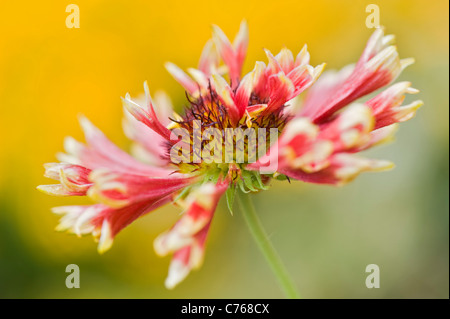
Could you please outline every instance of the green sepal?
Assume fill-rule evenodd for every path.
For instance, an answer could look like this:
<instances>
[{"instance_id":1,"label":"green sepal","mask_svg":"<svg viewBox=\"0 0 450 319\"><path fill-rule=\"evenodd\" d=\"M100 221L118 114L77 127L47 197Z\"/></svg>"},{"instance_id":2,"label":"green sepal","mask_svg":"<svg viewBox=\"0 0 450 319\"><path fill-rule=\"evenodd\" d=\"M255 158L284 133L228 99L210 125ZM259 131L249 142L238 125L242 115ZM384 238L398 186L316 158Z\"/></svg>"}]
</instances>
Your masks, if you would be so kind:
<instances>
[{"instance_id":1,"label":"green sepal","mask_svg":"<svg viewBox=\"0 0 450 319\"><path fill-rule=\"evenodd\" d=\"M261 176L259 173L256 173L255 176L258 183L259 188L263 190L268 190L270 187L268 185L264 185L262 181Z\"/></svg>"},{"instance_id":2,"label":"green sepal","mask_svg":"<svg viewBox=\"0 0 450 319\"><path fill-rule=\"evenodd\" d=\"M238 184L238 185L240 189L243 193L248 193L252 192L250 190L246 190L244 184L243 180L241 179L240 179L237 184Z\"/></svg>"},{"instance_id":3,"label":"green sepal","mask_svg":"<svg viewBox=\"0 0 450 319\"><path fill-rule=\"evenodd\" d=\"M278 175L274 178L277 180L282 181L288 180L287 179L286 175L282 174Z\"/></svg>"},{"instance_id":4,"label":"green sepal","mask_svg":"<svg viewBox=\"0 0 450 319\"><path fill-rule=\"evenodd\" d=\"M226 198L227 206L231 215L233 215L233 205L236 193L236 189L235 185L230 185L227 190L226 193Z\"/></svg>"},{"instance_id":5,"label":"green sepal","mask_svg":"<svg viewBox=\"0 0 450 319\"><path fill-rule=\"evenodd\" d=\"M186 187L174 198L173 202L175 202L181 199L184 199L187 195L191 189L191 186L188 186Z\"/></svg>"},{"instance_id":6,"label":"green sepal","mask_svg":"<svg viewBox=\"0 0 450 319\"><path fill-rule=\"evenodd\" d=\"M250 190L254 192L258 190L253 186L254 182L253 177L254 175L250 173L248 173L244 171L242 175L243 180L246 187Z\"/></svg>"}]
</instances>

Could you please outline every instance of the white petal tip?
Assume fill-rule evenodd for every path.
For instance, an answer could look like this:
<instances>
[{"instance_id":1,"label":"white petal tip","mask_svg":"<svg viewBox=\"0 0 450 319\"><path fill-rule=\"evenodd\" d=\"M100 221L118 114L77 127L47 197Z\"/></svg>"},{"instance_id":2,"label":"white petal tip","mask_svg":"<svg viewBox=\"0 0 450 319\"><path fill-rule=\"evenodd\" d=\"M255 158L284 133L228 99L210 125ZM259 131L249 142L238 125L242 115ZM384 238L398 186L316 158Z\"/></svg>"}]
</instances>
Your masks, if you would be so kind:
<instances>
[{"instance_id":1,"label":"white petal tip","mask_svg":"<svg viewBox=\"0 0 450 319\"><path fill-rule=\"evenodd\" d=\"M165 281L165 287L168 289L172 289L176 287L176 286L186 278L190 271L190 270L187 265L183 264L181 261L174 259L171 263L169 267L169 272L168 276Z\"/></svg>"}]
</instances>

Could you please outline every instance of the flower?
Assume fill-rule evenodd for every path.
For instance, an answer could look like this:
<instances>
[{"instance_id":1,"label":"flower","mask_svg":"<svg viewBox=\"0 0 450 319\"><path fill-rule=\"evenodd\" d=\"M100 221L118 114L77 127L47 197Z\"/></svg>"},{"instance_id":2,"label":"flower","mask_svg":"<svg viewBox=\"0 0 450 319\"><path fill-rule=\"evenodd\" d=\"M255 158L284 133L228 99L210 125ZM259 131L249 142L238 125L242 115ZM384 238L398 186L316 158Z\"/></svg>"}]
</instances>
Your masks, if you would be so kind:
<instances>
[{"instance_id":1,"label":"flower","mask_svg":"<svg viewBox=\"0 0 450 319\"><path fill-rule=\"evenodd\" d=\"M322 74L325 64L310 66L310 56L305 45L295 58L291 51L284 47L277 55L265 50L269 63L256 62L253 70L241 78L242 70L248 44L248 29L245 20L232 44L219 27L213 25L213 36L204 47L197 69L191 68L186 73L171 62L166 64L167 69L186 91L189 104L182 116L174 112L169 98L163 93L156 94L153 102L146 82L144 98L132 99L127 93L123 99L125 111L124 129L127 136L133 141L132 156L115 146L106 136L83 116L80 120L86 139L86 145L67 137L64 144L66 153L57 155L60 163L45 164L45 176L57 180L60 184L39 186L38 189L48 194L60 196L89 196L95 203L91 205L83 205L56 207L52 212L63 215L56 230L67 231L79 235L92 234L98 242L98 251L102 253L110 248L116 235L134 220L167 203L175 203L184 210L182 217L172 228L156 238L154 245L158 255L173 254L166 283L166 288L173 288L202 263L207 235L219 200L225 194L231 212L236 191L248 193L267 189L272 179L293 179L311 183L342 185L352 180L362 172L389 169L394 165L388 161L367 159L355 154L391 139L398 123L411 119L423 102L417 101L402 106L405 95L417 93L408 82L395 83L364 103L356 100L392 83L406 66L412 63L412 59L400 59L391 35L385 36L383 29L377 29L370 38L358 62L339 71L327 71ZM298 101L298 95L307 89L300 110L293 107Z\"/></svg>"}]
</instances>

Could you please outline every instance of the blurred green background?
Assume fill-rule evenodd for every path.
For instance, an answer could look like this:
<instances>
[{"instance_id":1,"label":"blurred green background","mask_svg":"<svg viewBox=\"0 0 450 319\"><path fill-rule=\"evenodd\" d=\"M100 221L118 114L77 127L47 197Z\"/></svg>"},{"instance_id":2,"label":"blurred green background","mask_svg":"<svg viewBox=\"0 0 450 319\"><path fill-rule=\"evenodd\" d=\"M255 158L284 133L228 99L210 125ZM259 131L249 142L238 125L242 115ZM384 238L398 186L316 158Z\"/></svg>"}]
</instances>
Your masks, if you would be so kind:
<instances>
[{"instance_id":1,"label":"blurred green background","mask_svg":"<svg viewBox=\"0 0 450 319\"><path fill-rule=\"evenodd\" d=\"M401 57L415 57L417 62L402 74L400 80L412 81L425 105L414 119L402 125L395 143L370 151L370 156L392 160L398 166L391 172L363 175L345 188L276 182L271 190L254 196L259 214L304 298L449 298L449 121L449 38L448 1L218 1L111 1L75 0L80 7L81 29L66 29L65 1L9 1L2 4L0 22L0 298L283 298L282 294L238 213L231 217L221 202L210 233L204 266L171 292L163 286L170 258L158 258L153 251L153 239L176 221L179 212L177 208L167 206L136 221L119 235L110 251L100 257L91 236L80 238L54 231L58 217L51 214L50 207L89 202L85 199L49 197L36 191L36 185L52 182L43 177L43 163L56 161L54 154L62 149L63 138L68 135L83 140L76 118L77 114L84 113L115 142L126 149L129 145L121 130L122 111L120 97L129 91L133 97L142 92L142 82L147 79L151 90L164 89L171 95L179 111L184 104L184 92L166 72L162 64L169 59L184 68L196 65L203 45L210 36L210 24L217 24L232 38L242 19L247 19L250 29L250 44L244 72L251 70L255 60L265 61L263 46L276 53L284 45L296 52L307 42L314 66L325 61L328 69L339 68L358 59L371 32L365 25L365 7L371 3L379 4L382 24L395 35ZM381 267L381 289L365 288L365 266L373 263ZM81 268L81 289L67 289L65 267L73 262Z\"/></svg>"}]
</instances>

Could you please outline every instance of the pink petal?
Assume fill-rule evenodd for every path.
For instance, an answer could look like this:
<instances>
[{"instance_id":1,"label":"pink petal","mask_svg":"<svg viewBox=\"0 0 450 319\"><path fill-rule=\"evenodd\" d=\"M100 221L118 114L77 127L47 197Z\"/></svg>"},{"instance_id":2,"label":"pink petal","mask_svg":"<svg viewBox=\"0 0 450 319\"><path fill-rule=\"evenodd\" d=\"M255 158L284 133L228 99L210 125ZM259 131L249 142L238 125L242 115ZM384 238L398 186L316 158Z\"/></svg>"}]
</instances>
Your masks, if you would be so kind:
<instances>
[{"instance_id":1,"label":"pink petal","mask_svg":"<svg viewBox=\"0 0 450 319\"><path fill-rule=\"evenodd\" d=\"M424 103L421 101L417 101L405 106L401 106L406 93L413 94L418 93L418 90L411 88L411 82L401 82L391 86L370 100L365 103L372 108L376 119L376 128L377 128L408 120L414 116L417 109Z\"/></svg>"},{"instance_id":2,"label":"pink petal","mask_svg":"<svg viewBox=\"0 0 450 319\"><path fill-rule=\"evenodd\" d=\"M249 105L251 95L254 91L259 84L260 86L261 79L264 75L264 69L265 67L263 63L257 62L255 65L254 69L243 78L238 87L234 99L235 103L239 110L239 115L242 116Z\"/></svg>"},{"instance_id":3,"label":"pink petal","mask_svg":"<svg viewBox=\"0 0 450 319\"><path fill-rule=\"evenodd\" d=\"M87 141L87 145L78 142L71 138L67 138L65 142L65 146L68 156L61 156L61 160L73 160L78 164L91 170L101 168L107 168L115 171L140 175L159 176L168 176L172 170L161 168L148 166L135 160L135 159L112 143L107 137L86 118L81 117L80 120Z\"/></svg>"},{"instance_id":4,"label":"pink petal","mask_svg":"<svg viewBox=\"0 0 450 319\"><path fill-rule=\"evenodd\" d=\"M245 57L248 44L248 29L247 25L244 20L241 24L240 29L235 39L233 47L230 42L226 36L221 29L217 26L213 25L213 40L221 57L226 65L228 66L231 84L234 89L238 86L242 69L243 64Z\"/></svg>"},{"instance_id":5,"label":"pink petal","mask_svg":"<svg viewBox=\"0 0 450 319\"><path fill-rule=\"evenodd\" d=\"M266 75L269 76L275 74L277 74L281 72L284 73L278 61L269 50L265 49L264 50L269 61L266 70Z\"/></svg>"},{"instance_id":6,"label":"pink petal","mask_svg":"<svg viewBox=\"0 0 450 319\"><path fill-rule=\"evenodd\" d=\"M61 184L49 185L42 185L38 186L38 190L50 195L61 196L85 196L87 191L93 185L88 179L88 177L90 170L84 167L77 165L61 163L50 163L45 165L46 172L45 172L44 176L50 178L60 181Z\"/></svg>"},{"instance_id":7,"label":"pink petal","mask_svg":"<svg viewBox=\"0 0 450 319\"><path fill-rule=\"evenodd\" d=\"M296 57L294 67L296 67L309 64L310 59L310 55L308 51L307 50L307 45L305 44L304 46Z\"/></svg>"},{"instance_id":8,"label":"pink petal","mask_svg":"<svg viewBox=\"0 0 450 319\"><path fill-rule=\"evenodd\" d=\"M333 90L330 94L324 95L323 102L319 104L307 104L298 116L306 116L314 120L315 123L321 123L331 116L340 109L359 98L372 92L392 82L400 73L405 67L413 62L412 59L400 60L395 47L391 45L393 38L389 36L382 38L382 32L378 29L370 39L361 57L351 75L342 84L337 90Z\"/></svg>"},{"instance_id":9,"label":"pink petal","mask_svg":"<svg viewBox=\"0 0 450 319\"><path fill-rule=\"evenodd\" d=\"M343 153L334 155L330 159L330 165L326 168L317 172L308 173L302 170L282 169L279 172L288 176L291 178L310 183L325 184L329 184L339 186L343 185L351 181L358 176L361 172L374 171L381 171L391 169L394 165L387 161L366 159Z\"/></svg>"},{"instance_id":10,"label":"pink petal","mask_svg":"<svg viewBox=\"0 0 450 319\"><path fill-rule=\"evenodd\" d=\"M97 169L90 174L89 179L95 184L88 190L88 196L99 202L112 207L117 208L137 202L144 201L157 201L170 195L192 183L195 179L188 177L177 177L177 175L171 175L171 177L162 178L158 177L152 177L115 172L105 169Z\"/></svg>"},{"instance_id":11,"label":"pink petal","mask_svg":"<svg viewBox=\"0 0 450 319\"><path fill-rule=\"evenodd\" d=\"M80 205L56 207L51 210L58 215L63 215L56 230L61 231L66 231L79 235L79 236L91 233L95 239L99 242L98 247L99 253L103 253L111 247L114 237L124 228L141 216L149 212L170 201L171 197L162 198L158 201L142 202L137 203L117 209L112 208L106 205L101 204L89 205Z\"/></svg>"},{"instance_id":12,"label":"pink petal","mask_svg":"<svg viewBox=\"0 0 450 319\"><path fill-rule=\"evenodd\" d=\"M187 92L189 94L193 96L197 93L198 89L198 85L180 68L174 64L170 62L166 62L168 63L165 63L165 67L170 74L174 77L176 81L180 83Z\"/></svg>"},{"instance_id":13,"label":"pink petal","mask_svg":"<svg viewBox=\"0 0 450 319\"><path fill-rule=\"evenodd\" d=\"M269 77L269 82L268 86L269 86L270 97L267 110L264 112L273 112L277 110L285 104L290 98L293 95L295 88L291 80L281 72Z\"/></svg>"},{"instance_id":14,"label":"pink petal","mask_svg":"<svg viewBox=\"0 0 450 319\"><path fill-rule=\"evenodd\" d=\"M211 78L211 83L213 88L217 94L219 98L223 104L227 109L232 120L236 123L240 120L240 112L234 101L234 93L224 78L217 74L213 74Z\"/></svg>"},{"instance_id":15,"label":"pink petal","mask_svg":"<svg viewBox=\"0 0 450 319\"><path fill-rule=\"evenodd\" d=\"M162 234L156 239L154 244L156 252L162 256L174 252L166 284L166 288L172 288L185 278L191 270L200 267L203 260L205 241L218 201L229 185L227 182L220 182L215 185L211 183L204 184L190 194L186 200L186 211L178 222L168 231Z\"/></svg>"},{"instance_id":16,"label":"pink petal","mask_svg":"<svg viewBox=\"0 0 450 319\"><path fill-rule=\"evenodd\" d=\"M147 110L138 104L132 101L128 93L125 98L126 99L122 99L124 103L125 108L139 121L143 123L163 137L168 141L170 141L170 130L165 127L159 120L156 115L151 98L148 87L146 82L144 82L144 86L145 94L146 98Z\"/></svg>"},{"instance_id":17,"label":"pink petal","mask_svg":"<svg viewBox=\"0 0 450 319\"><path fill-rule=\"evenodd\" d=\"M216 72L219 64L219 59L220 57L215 46L213 41L209 40L205 45L201 54L200 60L198 66L198 70L199 70L205 74L206 76L210 76L211 74Z\"/></svg>"},{"instance_id":18,"label":"pink petal","mask_svg":"<svg viewBox=\"0 0 450 319\"><path fill-rule=\"evenodd\" d=\"M292 53L289 49L285 48L283 48L275 57L282 71L286 74L288 74L294 67L294 58Z\"/></svg>"}]
</instances>

